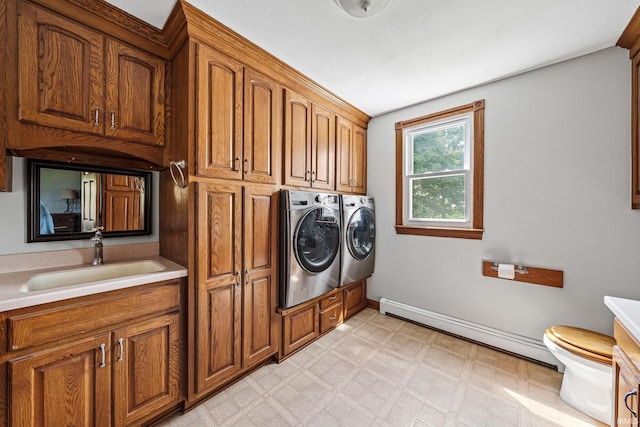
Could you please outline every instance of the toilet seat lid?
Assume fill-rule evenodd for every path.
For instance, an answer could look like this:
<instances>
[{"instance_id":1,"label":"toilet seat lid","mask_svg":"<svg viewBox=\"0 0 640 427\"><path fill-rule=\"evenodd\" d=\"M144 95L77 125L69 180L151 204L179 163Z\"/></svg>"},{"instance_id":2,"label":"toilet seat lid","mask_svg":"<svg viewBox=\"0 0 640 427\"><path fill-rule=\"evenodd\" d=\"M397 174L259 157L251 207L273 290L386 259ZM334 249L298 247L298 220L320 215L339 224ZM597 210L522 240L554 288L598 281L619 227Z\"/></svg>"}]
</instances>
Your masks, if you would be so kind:
<instances>
[{"instance_id":1,"label":"toilet seat lid","mask_svg":"<svg viewBox=\"0 0 640 427\"><path fill-rule=\"evenodd\" d=\"M576 352L578 348L580 354L591 353L590 356L599 359L612 359L612 349L616 342L613 337L593 331L571 326L559 325L555 325L547 329L546 334L556 344L570 351Z\"/></svg>"}]
</instances>

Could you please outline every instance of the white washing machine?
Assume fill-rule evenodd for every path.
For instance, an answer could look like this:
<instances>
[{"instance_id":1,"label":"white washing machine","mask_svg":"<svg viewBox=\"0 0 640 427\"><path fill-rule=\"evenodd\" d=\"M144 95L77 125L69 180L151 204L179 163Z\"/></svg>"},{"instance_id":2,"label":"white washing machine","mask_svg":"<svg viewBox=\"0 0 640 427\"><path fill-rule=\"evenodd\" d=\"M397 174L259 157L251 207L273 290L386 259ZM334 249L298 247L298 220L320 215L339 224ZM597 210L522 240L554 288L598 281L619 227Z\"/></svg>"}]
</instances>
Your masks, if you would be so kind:
<instances>
[{"instance_id":1,"label":"white washing machine","mask_svg":"<svg viewBox=\"0 0 640 427\"><path fill-rule=\"evenodd\" d=\"M340 245L341 237L340 220L340 197L336 194L290 190L282 190L280 196L281 213L280 222L280 307L289 308L308 300L326 293L340 285Z\"/></svg>"},{"instance_id":2,"label":"white washing machine","mask_svg":"<svg viewBox=\"0 0 640 427\"><path fill-rule=\"evenodd\" d=\"M342 215L342 260L340 285L344 285L371 276L374 270L375 252L375 210L373 197L367 196L341 195Z\"/></svg>"}]
</instances>

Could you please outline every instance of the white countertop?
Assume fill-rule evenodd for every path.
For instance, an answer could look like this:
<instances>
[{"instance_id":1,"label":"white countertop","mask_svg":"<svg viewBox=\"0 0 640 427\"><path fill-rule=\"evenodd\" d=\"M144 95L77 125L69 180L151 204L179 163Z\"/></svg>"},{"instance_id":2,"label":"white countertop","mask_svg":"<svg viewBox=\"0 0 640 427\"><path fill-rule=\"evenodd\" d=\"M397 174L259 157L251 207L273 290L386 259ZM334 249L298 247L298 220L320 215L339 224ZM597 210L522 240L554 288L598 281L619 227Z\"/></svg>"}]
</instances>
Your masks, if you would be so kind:
<instances>
[{"instance_id":1,"label":"white countertop","mask_svg":"<svg viewBox=\"0 0 640 427\"><path fill-rule=\"evenodd\" d=\"M56 268L51 268L18 272L14 273L0 274L0 311L4 311L57 301L151 283L161 281L174 279L187 276L189 271L184 267L162 257L155 256L139 259L154 261L162 266L162 270L156 272L132 275L124 277L66 286L49 289L33 291L27 291L27 284L31 278L40 274L84 268L93 268L98 269L102 266L94 267L86 264ZM105 266L124 263L137 260L121 261L104 264Z\"/></svg>"},{"instance_id":2,"label":"white countertop","mask_svg":"<svg viewBox=\"0 0 640 427\"><path fill-rule=\"evenodd\" d=\"M613 312L615 316L633 336L640 338L640 301L610 296L604 296L604 304Z\"/></svg>"}]
</instances>

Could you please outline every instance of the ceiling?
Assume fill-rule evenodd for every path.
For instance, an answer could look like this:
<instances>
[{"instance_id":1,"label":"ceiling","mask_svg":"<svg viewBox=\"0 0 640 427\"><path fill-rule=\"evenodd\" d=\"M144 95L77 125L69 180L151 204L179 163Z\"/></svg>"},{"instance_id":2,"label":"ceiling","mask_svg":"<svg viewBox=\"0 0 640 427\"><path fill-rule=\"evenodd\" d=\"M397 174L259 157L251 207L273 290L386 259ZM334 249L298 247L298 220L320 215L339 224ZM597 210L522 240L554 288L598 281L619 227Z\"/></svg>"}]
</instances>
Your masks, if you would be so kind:
<instances>
[{"instance_id":1,"label":"ceiling","mask_svg":"<svg viewBox=\"0 0 640 427\"><path fill-rule=\"evenodd\" d=\"M387 7L378 14L365 19L356 18L344 13L333 0L189 0L192 4L358 108L373 117L394 110L485 83L613 46L640 4L640 0L390 0ZM158 27L162 27L176 0L107 0L112 4Z\"/></svg>"}]
</instances>

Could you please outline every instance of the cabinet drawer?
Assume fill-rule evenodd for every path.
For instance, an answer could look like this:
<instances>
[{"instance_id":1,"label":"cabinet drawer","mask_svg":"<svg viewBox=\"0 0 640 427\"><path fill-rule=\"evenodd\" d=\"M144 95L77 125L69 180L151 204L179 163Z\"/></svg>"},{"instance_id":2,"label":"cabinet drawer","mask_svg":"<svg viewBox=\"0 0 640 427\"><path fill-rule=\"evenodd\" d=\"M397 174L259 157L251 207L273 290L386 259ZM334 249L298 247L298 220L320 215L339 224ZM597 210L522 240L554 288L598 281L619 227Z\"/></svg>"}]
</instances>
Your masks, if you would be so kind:
<instances>
[{"instance_id":1,"label":"cabinet drawer","mask_svg":"<svg viewBox=\"0 0 640 427\"><path fill-rule=\"evenodd\" d=\"M334 327L341 323L343 318L343 304L339 303L325 310L320 313L320 332L321 334Z\"/></svg>"},{"instance_id":2,"label":"cabinet drawer","mask_svg":"<svg viewBox=\"0 0 640 427\"><path fill-rule=\"evenodd\" d=\"M336 292L334 293L321 299L320 302L320 309L323 310L333 305L338 303L342 303L343 299L343 293L341 292Z\"/></svg>"},{"instance_id":3,"label":"cabinet drawer","mask_svg":"<svg viewBox=\"0 0 640 427\"><path fill-rule=\"evenodd\" d=\"M8 317L9 338L8 347L9 351L35 346L80 334L114 326L121 322L179 308L180 298L180 281L175 281L152 288L147 287L126 292L119 292L115 295L107 295L100 299L93 298L89 301L83 302L74 302L64 306L24 313L24 309Z\"/></svg>"}]
</instances>

